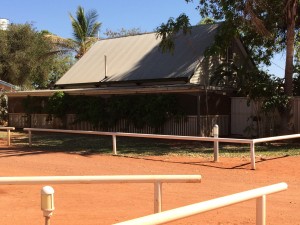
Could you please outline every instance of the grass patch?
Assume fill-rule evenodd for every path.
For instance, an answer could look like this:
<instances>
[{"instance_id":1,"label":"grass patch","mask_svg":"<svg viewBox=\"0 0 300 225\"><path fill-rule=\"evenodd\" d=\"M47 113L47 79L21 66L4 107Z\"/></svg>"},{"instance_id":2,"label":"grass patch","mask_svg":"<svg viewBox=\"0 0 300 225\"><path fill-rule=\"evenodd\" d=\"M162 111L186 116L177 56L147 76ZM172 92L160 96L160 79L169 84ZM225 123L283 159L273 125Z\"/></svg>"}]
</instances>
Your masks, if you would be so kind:
<instances>
[{"instance_id":1,"label":"grass patch","mask_svg":"<svg viewBox=\"0 0 300 225\"><path fill-rule=\"evenodd\" d=\"M150 156L173 155L196 157L213 157L213 142L184 141L170 140L123 137L117 137L117 150L119 154L131 156ZM38 133L34 132L32 136L32 150L36 150L48 152L62 152L86 155L99 154L112 154L112 136L85 135L56 133L48 133L42 132ZM300 155L300 144L296 142L281 142L277 142L264 144L255 146L256 156L266 157L283 156L289 155L292 156ZM224 144L220 143L219 145L220 157L249 157L249 145L245 144ZM12 139L13 137L12 144L21 147L28 148L28 138L27 133L21 132L13 132Z\"/></svg>"}]
</instances>

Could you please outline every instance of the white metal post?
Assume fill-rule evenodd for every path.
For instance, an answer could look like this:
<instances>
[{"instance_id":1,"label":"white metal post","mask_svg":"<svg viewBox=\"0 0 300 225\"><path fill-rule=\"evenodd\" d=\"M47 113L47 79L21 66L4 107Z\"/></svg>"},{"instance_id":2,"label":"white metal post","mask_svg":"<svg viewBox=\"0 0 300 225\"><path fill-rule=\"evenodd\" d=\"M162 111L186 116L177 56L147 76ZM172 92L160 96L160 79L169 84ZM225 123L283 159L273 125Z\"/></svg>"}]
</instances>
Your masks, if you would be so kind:
<instances>
[{"instance_id":1,"label":"white metal post","mask_svg":"<svg viewBox=\"0 0 300 225\"><path fill-rule=\"evenodd\" d=\"M29 144L30 148L32 145L32 135L30 130L28 132Z\"/></svg>"},{"instance_id":2,"label":"white metal post","mask_svg":"<svg viewBox=\"0 0 300 225\"><path fill-rule=\"evenodd\" d=\"M41 191L41 210L43 211L43 215L45 218L45 225L50 225L50 218L53 214L54 208L54 189L50 186L44 186Z\"/></svg>"},{"instance_id":3,"label":"white metal post","mask_svg":"<svg viewBox=\"0 0 300 225\"><path fill-rule=\"evenodd\" d=\"M10 129L7 129L7 146L10 146Z\"/></svg>"},{"instance_id":4,"label":"white metal post","mask_svg":"<svg viewBox=\"0 0 300 225\"><path fill-rule=\"evenodd\" d=\"M256 225L266 225L266 195L262 195L262 196L256 199Z\"/></svg>"},{"instance_id":5,"label":"white metal post","mask_svg":"<svg viewBox=\"0 0 300 225\"><path fill-rule=\"evenodd\" d=\"M251 162L251 169L255 170L256 169L255 164L255 143L253 142L251 143L250 144L250 148Z\"/></svg>"},{"instance_id":6,"label":"white metal post","mask_svg":"<svg viewBox=\"0 0 300 225\"><path fill-rule=\"evenodd\" d=\"M162 183L160 182L155 182L154 185L154 213L160 213L162 210Z\"/></svg>"},{"instance_id":7,"label":"white metal post","mask_svg":"<svg viewBox=\"0 0 300 225\"><path fill-rule=\"evenodd\" d=\"M218 162L219 160L219 143L218 141L214 141L214 162ZM219 127L216 123L213 128L213 132L214 138L218 138L219 136Z\"/></svg>"},{"instance_id":8,"label":"white metal post","mask_svg":"<svg viewBox=\"0 0 300 225\"><path fill-rule=\"evenodd\" d=\"M116 139L116 135L112 135L113 149L113 155L117 155L117 150Z\"/></svg>"}]
</instances>

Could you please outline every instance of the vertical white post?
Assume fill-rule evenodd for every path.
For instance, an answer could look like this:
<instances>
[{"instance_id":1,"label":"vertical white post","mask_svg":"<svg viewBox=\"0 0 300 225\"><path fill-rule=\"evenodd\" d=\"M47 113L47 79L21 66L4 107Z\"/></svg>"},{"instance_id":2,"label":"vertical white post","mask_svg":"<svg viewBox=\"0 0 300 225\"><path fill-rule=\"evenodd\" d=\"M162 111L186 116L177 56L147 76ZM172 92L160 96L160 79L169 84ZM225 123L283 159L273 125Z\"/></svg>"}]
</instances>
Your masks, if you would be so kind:
<instances>
[{"instance_id":1,"label":"vertical white post","mask_svg":"<svg viewBox=\"0 0 300 225\"><path fill-rule=\"evenodd\" d=\"M112 135L113 149L113 155L117 155L117 151L116 140L116 135Z\"/></svg>"},{"instance_id":2,"label":"vertical white post","mask_svg":"<svg viewBox=\"0 0 300 225\"><path fill-rule=\"evenodd\" d=\"M160 182L155 182L154 185L154 213L158 213L162 211L162 183Z\"/></svg>"},{"instance_id":3,"label":"vertical white post","mask_svg":"<svg viewBox=\"0 0 300 225\"><path fill-rule=\"evenodd\" d=\"M30 148L32 145L32 135L30 130L28 132L29 144Z\"/></svg>"},{"instance_id":4,"label":"vertical white post","mask_svg":"<svg viewBox=\"0 0 300 225\"><path fill-rule=\"evenodd\" d=\"M256 169L255 164L255 143L253 142L250 143L250 147L251 161L251 169L255 170Z\"/></svg>"},{"instance_id":5,"label":"vertical white post","mask_svg":"<svg viewBox=\"0 0 300 225\"><path fill-rule=\"evenodd\" d=\"M105 54L104 56L105 70L105 78L107 78L107 57Z\"/></svg>"},{"instance_id":6,"label":"vertical white post","mask_svg":"<svg viewBox=\"0 0 300 225\"><path fill-rule=\"evenodd\" d=\"M45 218L45 225L50 225L50 218L53 214L54 208L54 189L50 186L44 186L41 191L41 210L43 211L43 215Z\"/></svg>"},{"instance_id":7,"label":"vertical white post","mask_svg":"<svg viewBox=\"0 0 300 225\"><path fill-rule=\"evenodd\" d=\"M214 141L214 162L218 162L219 160L219 143L218 141ZM213 132L214 138L218 138L219 136L219 128L217 124L215 124L213 128Z\"/></svg>"},{"instance_id":8,"label":"vertical white post","mask_svg":"<svg viewBox=\"0 0 300 225\"><path fill-rule=\"evenodd\" d=\"M266 195L262 195L262 196L256 199L256 225L266 225Z\"/></svg>"},{"instance_id":9,"label":"vertical white post","mask_svg":"<svg viewBox=\"0 0 300 225\"><path fill-rule=\"evenodd\" d=\"M7 133L7 146L10 146L10 130L8 128Z\"/></svg>"}]
</instances>

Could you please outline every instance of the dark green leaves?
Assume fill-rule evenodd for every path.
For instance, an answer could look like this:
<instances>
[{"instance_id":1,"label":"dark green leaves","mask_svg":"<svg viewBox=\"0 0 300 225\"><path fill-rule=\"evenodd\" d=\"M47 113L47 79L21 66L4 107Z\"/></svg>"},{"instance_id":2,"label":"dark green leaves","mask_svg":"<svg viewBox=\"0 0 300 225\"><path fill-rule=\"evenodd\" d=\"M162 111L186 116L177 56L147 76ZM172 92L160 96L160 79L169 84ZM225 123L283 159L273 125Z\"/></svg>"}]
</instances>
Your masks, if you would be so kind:
<instances>
[{"instance_id":1,"label":"dark green leaves","mask_svg":"<svg viewBox=\"0 0 300 225\"><path fill-rule=\"evenodd\" d=\"M174 20L174 18L170 18L167 23L163 23L156 29L157 35L158 38L159 36L162 40L159 46L162 50L164 52L173 52L175 47L174 42L175 37L176 39L176 34L180 31L182 31L184 35L185 35L191 32L191 25L189 21L189 19L185 14L181 14L179 17Z\"/></svg>"},{"instance_id":2,"label":"dark green leaves","mask_svg":"<svg viewBox=\"0 0 300 225\"><path fill-rule=\"evenodd\" d=\"M69 14L73 29L74 42L76 45L75 50L77 54L75 58L79 58L83 56L91 46L91 45L97 41L97 35L99 30L101 26L101 22L97 22L98 15L96 11L97 10L90 10L86 14L84 10L80 5L76 11L76 15L75 19L71 14Z\"/></svg>"},{"instance_id":3,"label":"dark green leaves","mask_svg":"<svg viewBox=\"0 0 300 225\"><path fill-rule=\"evenodd\" d=\"M0 79L13 84L29 88L43 84L46 80L51 70L51 65L55 56L49 54L52 50L52 46L50 42L44 38L42 34L38 32L29 24L20 25L14 24L9 26L9 29L5 31L0 30L0 41L1 45L0 58Z\"/></svg>"},{"instance_id":4,"label":"dark green leaves","mask_svg":"<svg viewBox=\"0 0 300 225\"><path fill-rule=\"evenodd\" d=\"M133 124L136 128L140 129L146 126L149 126L158 129L170 118L182 115L182 111L178 106L176 98L174 95L140 95L118 96L114 96L110 98L105 98L89 96L69 96L62 92L57 92L49 98L47 105L47 112L59 118L64 118L65 115L69 113L76 114L76 122L85 121L91 123L96 128L106 129L114 126L119 120L124 120L128 123ZM35 113L31 111L30 113Z\"/></svg>"}]
</instances>

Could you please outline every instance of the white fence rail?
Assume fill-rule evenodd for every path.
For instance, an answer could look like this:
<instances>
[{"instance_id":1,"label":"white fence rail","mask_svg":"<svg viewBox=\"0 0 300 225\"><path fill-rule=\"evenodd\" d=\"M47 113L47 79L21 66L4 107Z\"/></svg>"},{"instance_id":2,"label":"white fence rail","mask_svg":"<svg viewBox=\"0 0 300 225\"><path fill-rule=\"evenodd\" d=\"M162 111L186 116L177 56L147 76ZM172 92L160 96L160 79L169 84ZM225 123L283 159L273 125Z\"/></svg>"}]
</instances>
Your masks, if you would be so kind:
<instances>
[{"instance_id":1,"label":"white fence rail","mask_svg":"<svg viewBox=\"0 0 300 225\"><path fill-rule=\"evenodd\" d=\"M214 142L214 161L217 162L219 154L219 147L218 142L228 143L232 143L249 144L250 148L251 169L256 170L255 159L255 144L257 143L274 141L281 140L289 139L300 138L300 134L286 135L282 136L278 136L266 138L252 139L247 139L225 138L219 138L216 134L215 137L209 137L187 136L164 135L152 134L129 133L115 132L106 132L92 131L72 130L50 129L28 128L24 128L24 131L28 131L29 141L29 146L32 146L32 132L44 132L65 133L76 134L95 135L99 135L112 136L112 153L117 156L117 141L116 136L125 137L131 137L146 138L161 139L176 140L197 141Z\"/></svg>"},{"instance_id":2,"label":"white fence rail","mask_svg":"<svg viewBox=\"0 0 300 225\"><path fill-rule=\"evenodd\" d=\"M286 135L278 136L263 138L253 139L253 143L258 143L267 142L280 140L284 140L291 139L300 138L300 134L292 134L290 135Z\"/></svg>"},{"instance_id":3,"label":"white fence rail","mask_svg":"<svg viewBox=\"0 0 300 225\"><path fill-rule=\"evenodd\" d=\"M0 127L0 130L4 130L7 131L7 146L10 146L11 144L11 130L15 130L15 127Z\"/></svg>"},{"instance_id":4,"label":"white fence rail","mask_svg":"<svg viewBox=\"0 0 300 225\"><path fill-rule=\"evenodd\" d=\"M131 137L148 138L161 139L178 140L195 141L199 141L214 142L215 145L217 142L232 143L236 143L249 144L254 147L252 140L244 139L225 138L211 137L186 136L165 135L151 134L130 133L114 132L106 132L92 131L72 130L50 129L28 128L24 128L24 131L28 131L29 141L29 146L32 146L32 132L44 132L65 133L76 134L97 135L101 135L112 136L113 155L117 155L117 143L116 138L117 136L124 137ZM251 165L252 169L255 169L255 155L254 148L250 147L251 154ZM215 155L219 155L215 152L220 150L218 148L214 148ZM215 161L219 161L216 158Z\"/></svg>"},{"instance_id":5,"label":"white fence rail","mask_svg":"<svg viewBox=\"0 0 300 225\"><path fill-rule=\"evenodd\" d=\"M192 216L201 213L224 207L242 202L253 199L256 199L256 225L266 225L266 195L286 190L288 186L285 182L263 187L235 194L198 203L178 208L147 216L123 222L114 224L115 225L153 225L162 224L173 221Z\"/></svg>"},{"instance_id":6,"label":"white fence rail","mask_svg":"<svg viewBox=\"0 0 300 225\"><path fill-rule=\"evenodd\" d=\"M162 208L162 183L201 183L201 175L121 175L117 176L45 176L23 177L0 177L0 185L22 185L45 184L88 184L111 183L154 183L154 213L161 212Z\"/></svg>"}]
</instances>

